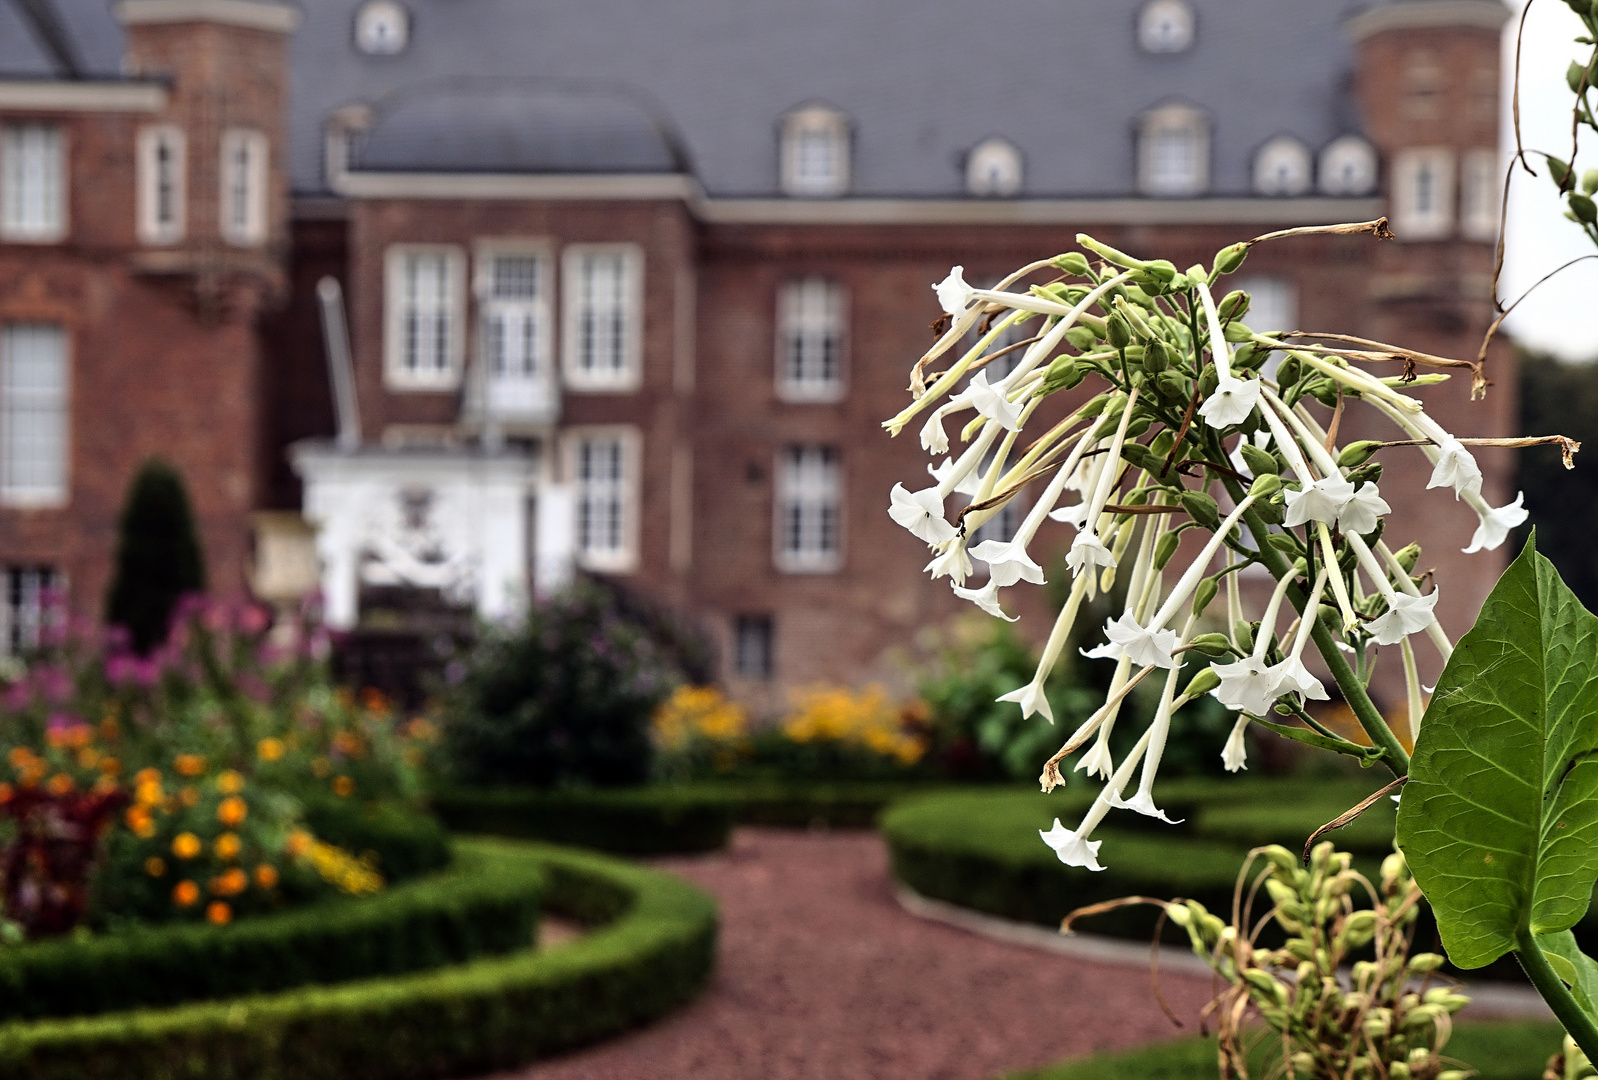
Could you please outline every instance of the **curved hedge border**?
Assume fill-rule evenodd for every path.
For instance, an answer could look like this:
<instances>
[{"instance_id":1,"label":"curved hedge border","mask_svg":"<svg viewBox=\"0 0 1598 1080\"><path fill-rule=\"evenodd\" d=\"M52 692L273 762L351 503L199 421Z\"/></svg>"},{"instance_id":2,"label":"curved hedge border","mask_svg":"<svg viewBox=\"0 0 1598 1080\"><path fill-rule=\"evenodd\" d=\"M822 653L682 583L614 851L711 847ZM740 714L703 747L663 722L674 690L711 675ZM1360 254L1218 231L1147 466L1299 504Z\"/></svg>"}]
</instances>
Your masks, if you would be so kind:
<instances>
[{"instance_id":1,"label":"curved hedge border","mask_svg":"<svg viewBox=\"0 0 1598 1080\"><path fill-rule=\"evenodd\" d=\"M546 908L586 921L607 923L578 941L547 952L529 950L428 973L151 1011L130 1012L80 1019L19 1022L0 1026L0 1075L26 1080L75 1080L87 1076L114 1076L124 1080L416 1080L512 1067L544 1055L599 1039L646 1022L695 996L713 967L717 926L714 902L699 889L666 875L596 855L538 846L475 840L457 843L462 855L525 852L539 860L548 878Z\"/></svg>"},{"instance_id":2,"label":"curved hedge border","mask_svg":"<svg viewBox=\"0 0 1598 1080\"><path fill-rule=\"evenodd\" d=\"M734 805L720 796L666 787L650 787L634 789L583 791L550 791L507 789L480 791L456 790L436 794L431 801L435 813L454 831L539 840L634 856L713 851L726 845L734 821Z\"/></svg>"},{"instance_id":3,"label":"curved hedge border","mask_svg":"<svg viewBox=\"0 0 1598 1080\"><path fill-rule=\"evenodd\" d=\"M366 899L335 898L278 913L250 917L225 927L188 923L125 930L83 940L59 939L0 950L0 1016L7 1019L89 1015L122 1009L164 1006L431 969L524 948L534 939L544 881L540 862L525 855L468 849L447 872L397 885Z\"/></svg>"}]
</instances>

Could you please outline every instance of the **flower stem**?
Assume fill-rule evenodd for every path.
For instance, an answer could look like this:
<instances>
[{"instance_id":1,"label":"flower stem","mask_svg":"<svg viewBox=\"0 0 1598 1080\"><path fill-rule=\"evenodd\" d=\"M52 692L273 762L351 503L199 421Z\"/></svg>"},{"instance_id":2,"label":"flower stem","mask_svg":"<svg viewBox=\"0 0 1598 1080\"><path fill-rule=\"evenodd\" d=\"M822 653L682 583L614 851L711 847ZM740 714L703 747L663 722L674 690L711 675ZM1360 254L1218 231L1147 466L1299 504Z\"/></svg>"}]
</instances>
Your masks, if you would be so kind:
<instances>
[{"instance_id":1,"label":"flower stem","mask_svg":"<svg viewBox=\"0 0 1598 1080\"><path fill-rule=\"evenodd\" d=\"M1516 957L1535 988L1552 1010L1561 1024L1590 1059L1598 1061L1598 1024L1579 1004L1569 989L1554 971L1527 925L1523 923L1517 931L1517 944Z\"/></svg>"}]
</instances>

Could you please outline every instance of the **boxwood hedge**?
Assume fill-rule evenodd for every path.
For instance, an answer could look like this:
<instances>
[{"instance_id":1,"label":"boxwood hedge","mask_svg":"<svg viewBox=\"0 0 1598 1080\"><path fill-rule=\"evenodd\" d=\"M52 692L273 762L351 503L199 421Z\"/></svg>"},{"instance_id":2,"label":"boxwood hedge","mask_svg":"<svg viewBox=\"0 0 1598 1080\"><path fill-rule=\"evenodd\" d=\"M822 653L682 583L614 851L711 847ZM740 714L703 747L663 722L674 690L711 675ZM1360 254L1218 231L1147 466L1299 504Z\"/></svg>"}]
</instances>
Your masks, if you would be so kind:
<instances>
[{"instance_id":1,"label":"boxwood hedge","mask_svg":"<svg viewBox=\"0 0 1598 1080\"><path fill-rule=\"evenodd\" d=\"M433 795L433 810L453 831L532 839L636 856L711 851L725 846L733 824L733 805L723 798L666 786L624 789L553 791L535 789L449 790Z\"/></svg>"},{"instance_id":2,"label":"boxwood hedge","mask_svg":"<svg viewBox=\"0 0 1598 1080\"><path fill-rule=\"evenodd\" d=\"M430 969L525 948L534 938L544 877L539 860L511 850L471 849L444 873L394 886L368 899L334 898L279 913L250 917L224 927L188 923L126 929L81 940L56 939L0 950L0 1019L85 1015L138 1007L161 1006Z\"/></svg>"},{"instance_id":3,"label":"boxwood hedge","mask_svg":"<svg viewBox=\"0 0 1598 1080\"><path fill-rule=\"evenodd\" d=\"M507 1068L645 1023L697 994L713 967L717 926L714 902L699 889L666 875L591 854L540 846L476 840L458 843L464 857L532 857L545 868L548 909L597 924L590 935L551 951L531 949L423 973L155 1010L0 1024L0 1075L28 1080L75 1080L90 1075L131 1080L415 1080Z\"/></svg>"}]
</instances>

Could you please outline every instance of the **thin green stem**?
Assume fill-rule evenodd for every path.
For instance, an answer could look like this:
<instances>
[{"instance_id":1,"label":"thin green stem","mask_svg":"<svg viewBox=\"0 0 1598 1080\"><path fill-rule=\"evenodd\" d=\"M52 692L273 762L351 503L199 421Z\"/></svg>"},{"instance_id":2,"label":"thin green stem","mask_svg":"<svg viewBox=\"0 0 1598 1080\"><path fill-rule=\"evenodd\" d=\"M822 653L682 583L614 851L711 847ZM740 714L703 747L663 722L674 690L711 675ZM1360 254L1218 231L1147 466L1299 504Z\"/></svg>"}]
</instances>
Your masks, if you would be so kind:
<instances>
[{"instance_id":1,"label":"thin green stem","mask_svg":"<svg viewBox=\"0 0 1598 1080\"><path fill-rule=\"evenodd\" d=\"M1528 926L1522 925L1517 931L1517 959L1538 992L1570 1035L1591 1060L1598 1060L1598 1024L1580 1005L1549 963Z\"/></svg>"}]
</instances>

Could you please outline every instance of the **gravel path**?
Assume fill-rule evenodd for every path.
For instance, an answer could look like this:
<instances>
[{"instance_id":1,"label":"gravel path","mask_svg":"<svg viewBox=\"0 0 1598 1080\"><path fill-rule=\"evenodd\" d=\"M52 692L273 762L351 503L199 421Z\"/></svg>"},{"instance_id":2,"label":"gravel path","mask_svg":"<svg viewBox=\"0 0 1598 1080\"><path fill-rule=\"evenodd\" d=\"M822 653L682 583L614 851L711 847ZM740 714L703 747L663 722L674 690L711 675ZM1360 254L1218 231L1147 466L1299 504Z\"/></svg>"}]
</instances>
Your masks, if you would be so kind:
<instances>
[{"instance_id":1,"label":"gravel path","mask_svg":"<svg viewBox=\"0 0 1598 1080\"><path fill-rule=\"evenodd\" d=\"M697 882L718 897L723 915L719 969L699 1000L645 1030L514 1073L525 1080L982 1080L1100 1049L1121 1047L1177 1035L1152 998L1146 973L1009 945L913 917L894 902L884 843L874 834L741 829L727 851L704 857L660 860L657 865ZM1167 998L1190 1025L1209 993L1208 979L1170 973L1161 979Z\"/></svg>"}]
</instances>

